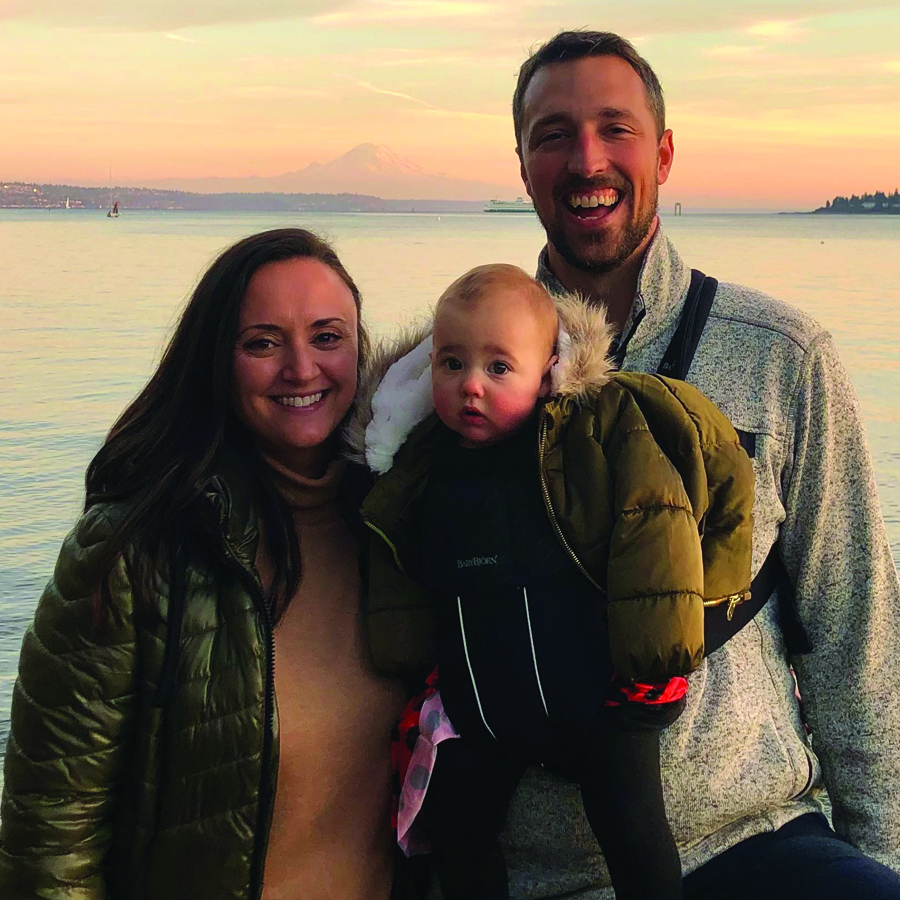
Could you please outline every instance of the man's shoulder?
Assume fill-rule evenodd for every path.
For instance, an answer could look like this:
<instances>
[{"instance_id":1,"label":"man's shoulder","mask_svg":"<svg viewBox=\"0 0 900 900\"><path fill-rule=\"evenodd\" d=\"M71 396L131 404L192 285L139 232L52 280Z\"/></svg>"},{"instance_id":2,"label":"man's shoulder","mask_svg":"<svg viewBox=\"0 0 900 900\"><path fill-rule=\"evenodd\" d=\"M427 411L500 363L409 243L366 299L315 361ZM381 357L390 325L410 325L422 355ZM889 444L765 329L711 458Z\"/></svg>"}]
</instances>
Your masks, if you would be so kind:
<instances>
[{"instance_id":1,"label":"man's shoulder","mask_svg":"<svg viewBox=\"0 0 900 900\"><path fill-rule=\"evenodd\" d=\"M729 282L720 282L710 316L710 321L738 332L747 340L754 343L761 342L770 345L774 343L793 347L802 355L826 333L823 327L815 318L795 306L751 287Z\"/></svg>"}]
</instances>

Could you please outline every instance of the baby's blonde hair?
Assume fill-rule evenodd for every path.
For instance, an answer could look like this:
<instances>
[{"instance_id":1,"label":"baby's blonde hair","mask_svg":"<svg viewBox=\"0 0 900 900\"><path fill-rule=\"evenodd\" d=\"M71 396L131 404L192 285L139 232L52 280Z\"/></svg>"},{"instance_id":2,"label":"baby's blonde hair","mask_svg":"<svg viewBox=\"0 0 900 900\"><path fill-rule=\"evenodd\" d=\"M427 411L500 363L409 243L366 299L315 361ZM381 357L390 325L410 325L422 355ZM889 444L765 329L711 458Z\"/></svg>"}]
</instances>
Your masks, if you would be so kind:
<instances>
[{"instance_id":1,"label":"baby's blonde hair","mask_svg":"<svg viewBox=\"0 0 900 900\"><path fill-rule=\"evenodd\" d=\"M558 332L558 317L553 299L543 286L519 267L509 264L498 263L478 266L470 270L451 283L438 299L434 317L437 322L443 307L452 304L460 304L471 307L476 305L488 295L492 288L503 287L516 291L548 336L548 354L555 352Z\"/></svg>"}]
</instances>

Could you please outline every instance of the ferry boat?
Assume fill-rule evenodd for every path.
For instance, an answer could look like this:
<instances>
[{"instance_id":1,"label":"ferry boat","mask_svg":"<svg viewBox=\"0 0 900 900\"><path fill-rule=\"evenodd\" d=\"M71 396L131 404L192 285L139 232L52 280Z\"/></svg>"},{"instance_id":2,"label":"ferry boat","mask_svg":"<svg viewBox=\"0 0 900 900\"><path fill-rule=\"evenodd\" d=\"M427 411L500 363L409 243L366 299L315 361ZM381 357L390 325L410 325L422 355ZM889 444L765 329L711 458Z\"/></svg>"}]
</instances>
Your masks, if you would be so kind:
<instances>
[{"instance_id":1,"label":"ferry boat","mask_svg":"<svg viewBox=\"0 0 900 900\"><path fill-rule=\"evenodd\" d=\"M534 213L534 206L532 202L521 197L517 197L515 201L509 201L493 199L484 207L484 212L495 213Z\"/></svg>"}]
</instances>

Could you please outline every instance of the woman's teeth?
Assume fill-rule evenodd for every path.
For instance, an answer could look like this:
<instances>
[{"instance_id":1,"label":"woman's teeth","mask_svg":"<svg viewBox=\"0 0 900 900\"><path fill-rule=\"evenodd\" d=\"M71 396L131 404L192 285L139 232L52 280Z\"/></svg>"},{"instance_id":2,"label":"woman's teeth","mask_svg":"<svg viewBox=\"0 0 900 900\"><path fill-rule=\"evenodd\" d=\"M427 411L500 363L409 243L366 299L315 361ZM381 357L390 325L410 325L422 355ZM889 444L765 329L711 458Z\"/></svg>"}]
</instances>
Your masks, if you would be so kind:
<instances>
[{"instance_id":1,"label":"woman's teeth","mask_svg":"<svg viewBox=\"0 0 900 900\"><path fill-rule=\"evenodd\" d=\"M319 392L315 394L304 396L284 396L276 398L277 402L283 405L294 407L306 407L320 400L324 392Z\"/></svg>"},{"instance_id":2,"label":"woman's teeth","mask_svg":"<svg viewBox=\"0 0 900 900\"><path fill-rule=\"evenodd\" d=\"M574 208L595 208L600 206L609 207L615 204L618 198L618 191L612 189L584 195L573 194L568 197L568 204Z\"/></svg>"}]
</instances>

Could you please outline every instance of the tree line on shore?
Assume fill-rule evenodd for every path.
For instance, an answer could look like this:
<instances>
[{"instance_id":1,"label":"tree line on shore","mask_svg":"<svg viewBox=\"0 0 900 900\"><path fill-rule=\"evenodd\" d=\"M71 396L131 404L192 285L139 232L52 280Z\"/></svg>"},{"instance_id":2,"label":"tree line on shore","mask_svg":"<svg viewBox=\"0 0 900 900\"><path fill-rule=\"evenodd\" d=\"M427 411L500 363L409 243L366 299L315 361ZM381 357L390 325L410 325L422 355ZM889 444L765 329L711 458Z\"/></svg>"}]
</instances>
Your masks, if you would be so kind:
<instances>
[{"instance_id":1,"label":"tree line on shore","mask_svg":"<svg viewBox=\"0 0 900 900\"><path fill-rule=\"evenodd\" d=\"M900 214L900 190L896 189L890 194L880 191L871 194L867 193L860 196L855 194L848 197L838 195L832 200L826 200L826 205L815 210L816 213L861 213Z\"/></svg>"}]
</instances>

